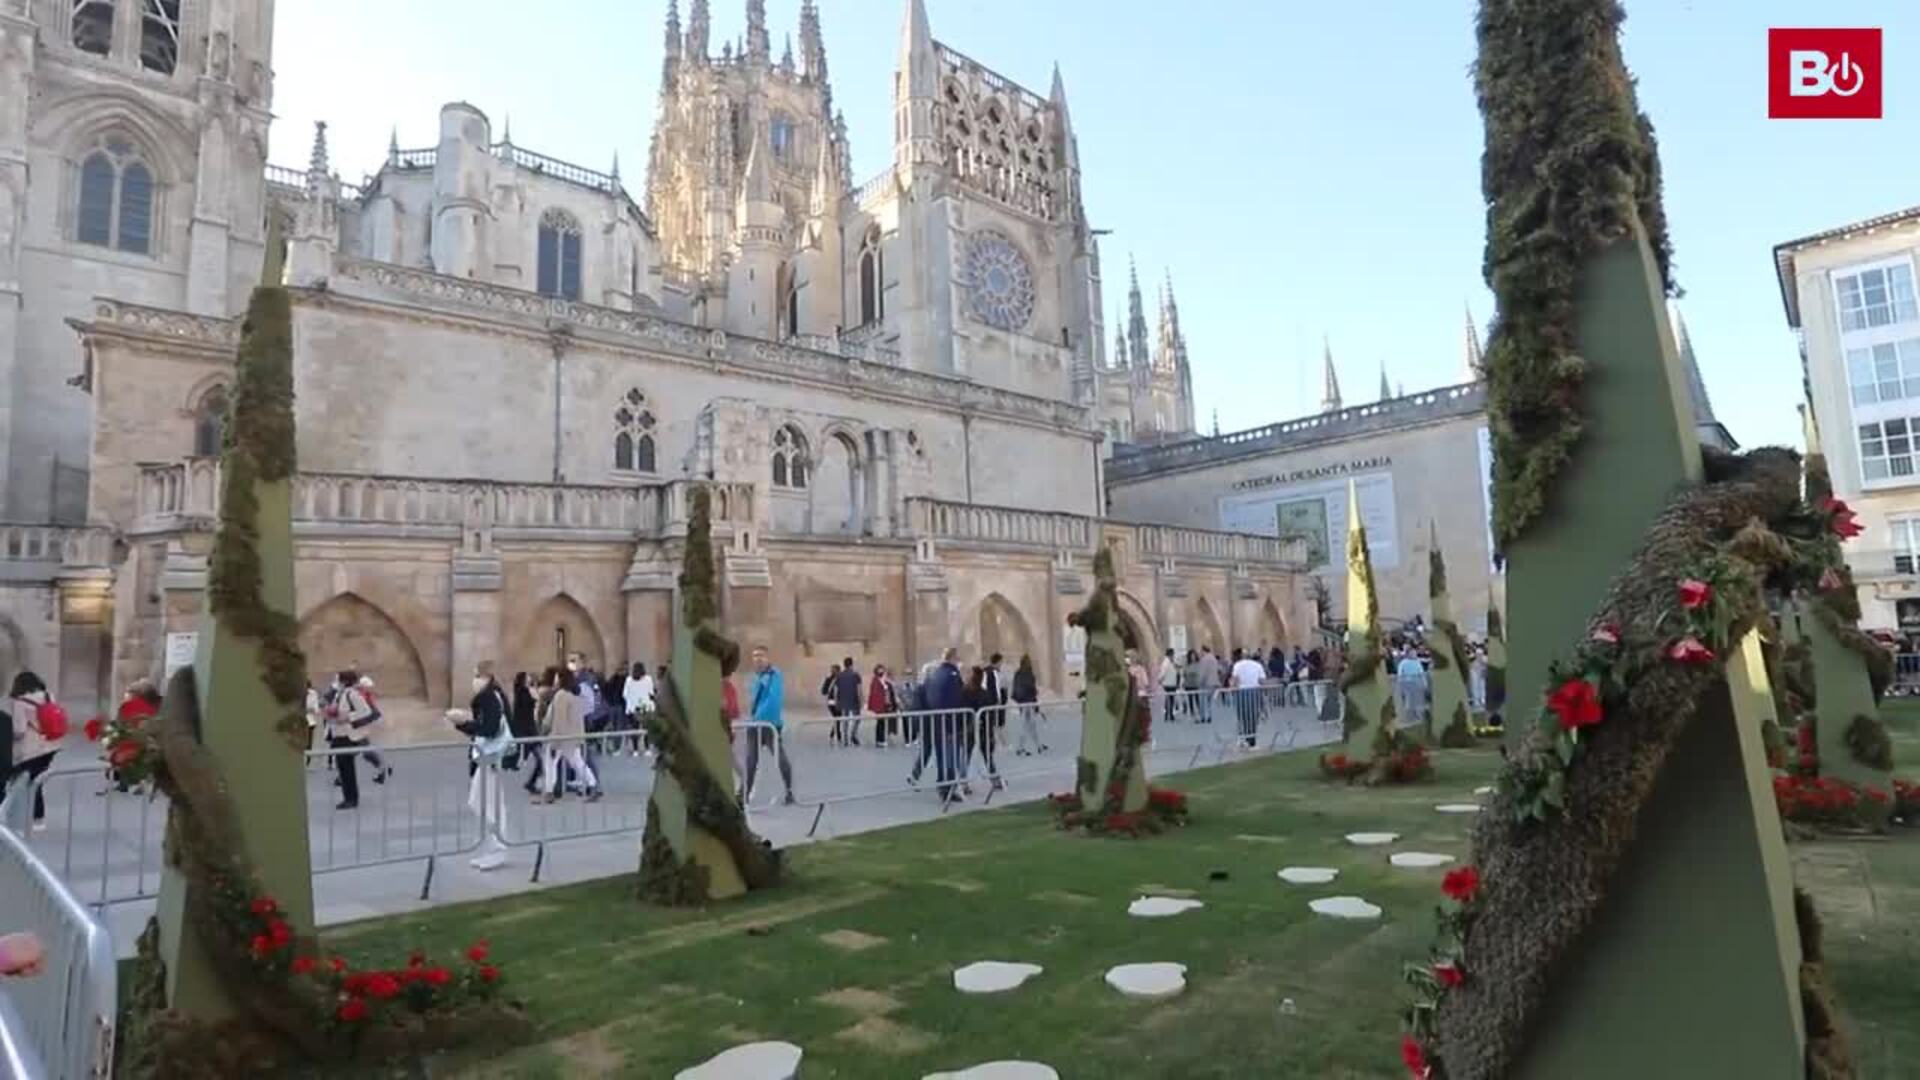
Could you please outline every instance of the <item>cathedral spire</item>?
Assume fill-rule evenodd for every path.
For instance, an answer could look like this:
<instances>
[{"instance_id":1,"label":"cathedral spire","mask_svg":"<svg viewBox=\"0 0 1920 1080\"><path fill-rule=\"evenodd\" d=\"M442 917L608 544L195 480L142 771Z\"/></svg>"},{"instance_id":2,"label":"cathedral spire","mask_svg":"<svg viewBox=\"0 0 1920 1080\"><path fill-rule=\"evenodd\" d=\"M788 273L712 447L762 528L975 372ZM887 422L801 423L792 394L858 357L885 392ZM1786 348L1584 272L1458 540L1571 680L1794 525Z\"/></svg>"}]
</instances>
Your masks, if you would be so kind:
<instances>
[{"instance_id":1,"label":"cathedral spire","mask_svg":"<svg viewBox=\"0 0 1920 1080\"><path fill-rule=\"evenodd\" d=\"M803 78L812 81L824 83L826 79L826 59L818 8L814 0L803 0L800 11L800 71Z\"/></svg>"},{"instance_id":2,"label":"cathedral spire","mask_svg":"<svg viewBox=\"0 0 1920 1080\"><path fill-rule=\"evenodd\" d=\"M837 209L843 189L838 168L838 151L831 142L823 142L820 147L810 195L810 216L823 220Z\"/></svg>"},{"instance_id":3,"label":"cathedral spire","mask_svg":"<svg viewBox=\"0 0 1920 1080\"><path fill-rule=\"evenodd\" d=\"M1114 353L1109 367L1116 369L1126 368L1128 361L1128 351L1127 342L1122 320L1116 317L1115 324L1115 330Z\"/></svg>"},{"instance_id":4,"label":"cathedral spire","mask_svg":"<svg viewBox=\"0 0 1920 1080\"><path fill-rule=\"evenodd\" d=\"M388 165L398 167L399 157L399 147L397 133L397 125L390 127L390 139L388 151Z\"/></svg>"},{"instance_id":5,"label":"cathedral spire","mask_svg":"<svg viewBox=\"0 0 1920 1080\"><path fill-rule=\"evenodd\" d=\"M791 33L786 36L782 55L779 66L784 73L791 75L795 70L795 63Z\"/></svg>"},{"instance_id":6,"label":"cathedral spire","mask_svg":"<svg viewBox=\"0 0 1920 1080\"><path fill-rule=\"evenodd\" d=\"M1323 394L1320 407L1323 412L1333 412L1342 409L1342 400L1334 361L1331 352L1330 343L1323 335Z\"/></svg>"},{"instance_id":7,"label":"cathedral spire","mask_svg":"<svg viewBox=\"0 0 1920 1080\"><path fill-rule=\"evenodd\" d=\"M707 61L711 29L711 20L708 0L690 0L689 15L683 50L686 57L692 63L703 64Z\"/></svg>"},{"instance_id":8,"label":"cathedral spire","mask_svg":"<svg viewBox=\"0 0 1920 1080\"><path fill-rule=\"evenodd\" d=\"M672 91L681 54L683 41L677 0L668 0L664 38L662 69L662 89L663 95Z\"/></svg>"},{"instance_id":9,"label":"cathedral spire","mask_svg":"<svg viewBox=\"0 0 1920 1080\"><path fill-rule=\"evenodd\" d=\"M895 166L934 165L940 160L934 118L938 66L923 0L907 0L895 86L896 137Z\"/></svg>"},{"instance_id":10,"label":"cathedral spire","mask_svg":"<svg viewBox=\"0 0 1920 1080\"><path fill-rule=\"evenodd\" d=\"M1057 61L1053 67L1050 100L1056 115L1059 143L1058 154L1062 168L1077 169L1079 165L1076 137L1073 132L1064 83Z\"/></svg>"},{"instance_id":11,"label":"cathedral spire","mask_svg":"<svg viewBox=\"0 0 1920 1080\"><path fill-rule=\"evenodd\" d=\"M1147 368L1150 363L1150 352L1147 323L1137 273L1137 267L1130 255L1130 286L1128 300L1128 312L1127 333L1129 341L1129 361L1134 368Z\"/></svg>"},{"instance_id":12,"label":"cathedral spire","mask_svg":"<svg viewBox=\"0 0 1920 1080\"><path fill-rule=\"evenodd\" d=\"M770 40L767 27L765 0L746 0L747 29L743 54L749 63L764 66L770 61Z\"/></svg>"},{"instance_id":13,"label":"cathedral spire","mask_svg":"<svg viewBox=\"0 0 1920 1080\"><path fill-rule=\"evenodd\" d=\"M1380 373L1379 400L1384 401L1390 400L1395 396L1389 381L1383 359L1381 366Z\"/></svg>"},{"instance_id":14,"label":"cathedral spire","mask_svg":"<svg viewBox=\"0 0 1920 1080\"><path fill-rule=\"evenodd\" d=\"M773 192L767 153L763 149L764 136L756 127L751 136L740 197L743 205L751 203L776 203Z\"/></svg>"},{"instance_id":15,"label":"cathedral spire","mask_svg":"<svg viewBox=\"0 0 1920 1080\"><path fill-rule=\"evenodd\" d=\"M1471 311L1470 304L1465 309L1465 319L1462 379L1468 382L1477 381L1484 377L1484 362L1479 335Z\"/></svg>"},{"instance_id":16,"label":"cathedral spire","mask_svg":"<svg viewBox=\"0 0 1920 1080\"><path fill-rule=\"evenodd\" d=\"M316 121L314 138L310 156L309 175L310 180L326 177L330 170L328 142L326 133L328 124L324 121Z\"/></svg>"}]
</instances>

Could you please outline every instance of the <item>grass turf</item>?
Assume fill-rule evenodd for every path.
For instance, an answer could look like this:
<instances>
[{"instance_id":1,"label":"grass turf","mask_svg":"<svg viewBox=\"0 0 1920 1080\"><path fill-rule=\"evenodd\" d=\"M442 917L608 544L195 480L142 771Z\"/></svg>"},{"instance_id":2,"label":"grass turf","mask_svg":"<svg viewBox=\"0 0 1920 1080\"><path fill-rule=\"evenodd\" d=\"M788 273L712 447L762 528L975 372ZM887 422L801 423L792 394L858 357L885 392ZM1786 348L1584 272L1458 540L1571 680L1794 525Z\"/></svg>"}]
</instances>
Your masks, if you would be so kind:
<instances>
[{"instance_id":1,"label":"grass turf","mask_svg":"<svg viewBox=\"0 0 1920 1080\"><path fill-rule=\"evenodd\" d=\"M539 1042L523 1048L456 1053L434 1062L433 1075L480 1077L666 1077L736 1043L771 1037L802 1045L808 1078L915 1077L1007 1057L1046 1061L1071 1078L1396 1077L1402 964L1423 954L1443 871L1390 868L1389 851L1426 850L1465 856L1472 817L1436 813L1434 803L1465 800L1498 769L1498 756L1485 750L1435 752L1437 780L1412 787L1370 789L1324 784L1306 753L1184 774L1172 782L1192 794L1195 823L1182 832L1142 841L1084 839L1053 830L1044 806L1021 806L795 849L791 880L777 891L702 912L674 912L637 904L625 878L340 927L327 940L355 961L392 958L417 945L447 955L484 936L539 1025ZM1828 957L1864 1077L1910 1076L1919 1058L1920 839L1900 829L1891 839L1795 844L1796 877L1813 889L1826 921ZM1187 993L1159 1004L1125 1000L1101 980L1108 966L1161 959L1189 965ZM1038 963L1046 973L1010 994L973 999L951 989L952 969L983 958ZM1308 899L1351 893L1383 906L1382 920L1352 924L1311 915ZM1198 897L1207 907L1172 919L1130 919L1126 903L1148 891ZM1920 763L1920 707L1889 717L1905 761ZM1335 866L1341 876L1330 886L1287 886L1274 876L1284 865ZM1391 848L1351 847L1345 832L1401 832Z\"/></svg>"}]
</instances>

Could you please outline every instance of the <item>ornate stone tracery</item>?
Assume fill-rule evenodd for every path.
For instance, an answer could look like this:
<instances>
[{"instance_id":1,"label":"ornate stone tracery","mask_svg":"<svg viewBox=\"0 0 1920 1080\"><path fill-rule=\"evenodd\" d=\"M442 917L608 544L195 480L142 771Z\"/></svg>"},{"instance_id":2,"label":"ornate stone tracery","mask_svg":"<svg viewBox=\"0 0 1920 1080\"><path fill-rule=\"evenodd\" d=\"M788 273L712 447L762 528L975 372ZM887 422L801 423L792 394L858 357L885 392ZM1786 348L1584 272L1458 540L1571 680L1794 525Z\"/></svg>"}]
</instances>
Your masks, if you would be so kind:
<instances>
[{"instance_id":1,"label":"ornate stone tracery","mask_svg":"<svg viewBox=\"0 0 1920 1080\"><path fill-rule=\"evenodd\" d=\"M1031 320L1035 301L1033 266L1010 238L997 230L983 229L974 232L969 238L964 258L963 279L969 289L968 310L972 317L998 329L1013 331L1024 329Z\"/></svg>"}]
</instances>

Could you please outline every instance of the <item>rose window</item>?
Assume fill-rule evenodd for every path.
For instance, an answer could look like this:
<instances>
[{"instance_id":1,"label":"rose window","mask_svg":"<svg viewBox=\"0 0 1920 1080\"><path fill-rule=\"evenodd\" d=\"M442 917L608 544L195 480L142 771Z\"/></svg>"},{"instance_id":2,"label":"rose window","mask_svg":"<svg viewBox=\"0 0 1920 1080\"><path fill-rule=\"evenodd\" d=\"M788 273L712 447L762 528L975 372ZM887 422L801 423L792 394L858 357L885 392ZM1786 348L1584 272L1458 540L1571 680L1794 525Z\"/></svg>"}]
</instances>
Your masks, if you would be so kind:
<instances>
[{"instance_id":1,"label":"rose window","mask_svg":"<svg viewBox=\"0 0 1920 1080\"><path fill-rule=\"evenodd\" d=\"M1027 259L1004 234L984 229L971 235L965 254L966 279L970 290L969 311L974 318L990 326L1009 331L1023 329L1032 317L1034 303L1033 271Z\"/></svg>"}]
</instances>

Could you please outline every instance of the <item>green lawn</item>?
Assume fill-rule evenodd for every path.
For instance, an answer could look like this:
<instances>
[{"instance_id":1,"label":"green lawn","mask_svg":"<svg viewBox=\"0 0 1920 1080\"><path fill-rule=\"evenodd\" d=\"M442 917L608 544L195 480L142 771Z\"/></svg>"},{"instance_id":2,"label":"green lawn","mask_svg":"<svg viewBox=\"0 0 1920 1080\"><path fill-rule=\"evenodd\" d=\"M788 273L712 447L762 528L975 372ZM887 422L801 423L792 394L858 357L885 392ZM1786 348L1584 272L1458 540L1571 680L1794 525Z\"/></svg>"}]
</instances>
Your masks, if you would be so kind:
<instances>
[{"instance_id":1,"label":"green lawn","mask_svg":"<svg viewBox=\"0 0 1920 1080\"><path fill-rule=\"evenodd\" d=\"M791 853L792 881L774 893L698 914L639 906L627 881L609 881L336 929L328 942L356 959L393 958L415 944L448 953L484 936L539 1025L542 1042L505 1053L473 1051L435 1064L434 1075L504 1077L667 1076L737 1042L779 1037L804 1047L806 1077L911 1077L1013 1056L1045 1061L1070 1078L1397 1077L1401 966L1429 941L1440 872L1391 869L1387 850L1430 850L1465 856L1469 819L1432 810L1491 780L1499 759L1489 751L1438 751L1436 782L1389 790L1324 785L1308 753L1239 764L1179 778L1192 795L1196 822L1184 832L1140 842L1082 839L1053 830L1044 807L1023 806L804 847ZM1828 950L1868 1077L1911 1075L1920 1055L1920 949L1920 836L1804 845L1794 849L1801 876L1816 888L1829 927ZM1163 1004L1134 1003L1105 986L1101 976L1112 964L1159 960L1189 964L1187 993ZM1046 973L1010 995L969 999L951 989L952 969L983 958L1041 963ZM1186 890L1207 907L1169 920L1129 919L1125 904L1142 893ZM1386 908L1377 923L1343 923L1310 914L1311 897L1355 893ZM1342 870L1334 886L1296 888L1274 878L1284 865L1324 865ZM1399 831L1404 839L1392 849L1355 849L1341 838L1355 830ZM1920 738L1907 739L1908 760L1920 762Z\"/></svg>"}]
</instances>

